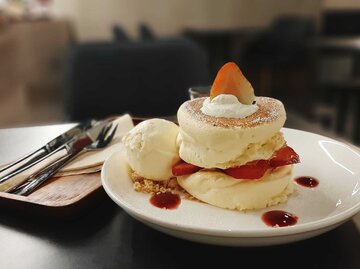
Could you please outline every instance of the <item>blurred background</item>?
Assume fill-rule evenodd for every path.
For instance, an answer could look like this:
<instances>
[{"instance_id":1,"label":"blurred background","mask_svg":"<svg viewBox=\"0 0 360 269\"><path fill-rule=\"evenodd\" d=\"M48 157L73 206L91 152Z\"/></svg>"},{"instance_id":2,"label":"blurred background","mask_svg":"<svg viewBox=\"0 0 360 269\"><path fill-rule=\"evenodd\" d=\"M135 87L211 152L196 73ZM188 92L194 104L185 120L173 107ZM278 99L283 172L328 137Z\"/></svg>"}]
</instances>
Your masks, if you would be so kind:
<instances>
[{"instance_id":1,"label":"blurred background","mask_svg":"<svg viewBox=\"0 0 360 269\"><path fill-rule=\"evenodd\" d=\"M128 112L135 116L170 116L175 114L179 105L188 98L188 88L203 89L210 85L220 67L228 61L236 62L255 89L256 95L272 96L284 102L288 115L287 126L336 137L358 145L360 140L360 1L356 0L187 0L101 0L0 0L0 128L39 125L81 120L91 117L101 117Z\"/></svg>"}]
</instances>

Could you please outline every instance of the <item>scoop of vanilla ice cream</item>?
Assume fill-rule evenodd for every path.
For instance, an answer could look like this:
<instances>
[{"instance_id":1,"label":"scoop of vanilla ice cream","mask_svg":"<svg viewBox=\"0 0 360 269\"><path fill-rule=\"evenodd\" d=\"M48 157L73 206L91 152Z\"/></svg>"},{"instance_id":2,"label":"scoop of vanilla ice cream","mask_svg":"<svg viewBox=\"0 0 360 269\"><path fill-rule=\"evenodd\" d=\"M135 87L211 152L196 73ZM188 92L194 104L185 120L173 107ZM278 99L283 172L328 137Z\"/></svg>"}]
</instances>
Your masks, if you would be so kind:
<instances>
[{"instance_id":1,"label":"scoop of vanilla ice cream","mask_svg":"<svg viewBox=\"0 0 360 269\"><path fill-rule=\"evenodd\" d=\"M247 180L235 179L219 171L213 170L202 170L188 176L177 177L178 182L185 190L196 198L206 203L219 207L228 209L239 210L259 209L286 202L289 195L294 191L295 187L291 179L292 169L292 165L287 165L269 171L261 178L257 180Z\"/></svg>"},{"instance_id":2,"label":"scoop of vanilla ice cream","mask_svg":"<svg viewBox=\"0 0 360 269\"><path fill-rule=\"evenodd\" d=\"M136 126L124 136L123 141L126 150L127 160L131 168L139 175L145 178L155 180L166 180L172 177L172 166L180 160L178 153L179 149L177 145L176 140L179 130L178 126L172 122L161 119L151 119L142 122Z\"/></svg>"}]
</instances>

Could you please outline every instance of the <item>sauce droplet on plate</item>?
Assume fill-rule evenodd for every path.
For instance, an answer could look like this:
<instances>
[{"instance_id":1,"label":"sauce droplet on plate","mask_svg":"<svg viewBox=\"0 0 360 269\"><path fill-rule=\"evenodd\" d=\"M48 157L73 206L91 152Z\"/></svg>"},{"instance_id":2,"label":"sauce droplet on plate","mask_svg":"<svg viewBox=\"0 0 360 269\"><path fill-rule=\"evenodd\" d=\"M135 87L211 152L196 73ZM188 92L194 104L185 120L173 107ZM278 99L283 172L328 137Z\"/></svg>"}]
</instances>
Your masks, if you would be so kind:
<instances>
[{"instance_id":1,"label":"sauce droplet on plate","mask_svg":"<svg viewBox=\"0 0 360 269\"><path fill-rule=\"evenodd\" d=\"M305 187L312 188L317 187L319 184L319 180L315 179L317 178L306 176L301 176L303 177L298 177L294 179L296 183L300 185Z\"/></svg>"},{"instance_id":2,"label":"sauce droplet on plate","mask_svg":"<svg viewBox=\"0 0 360 269\"><path fill-rule=\"evenodd\" d=\"M262 216L262 220L269 226L274 227L278 227L291 226L296 224L298 219L298 217L288 212L280 210L272 210L274 211L269 211L264 213Z\"/></svg>"},{"instance_id":3,"label":"sauce droplet on plate","mask_svg":"<svg viewBox=\"0 0 360 269\"><path fill-rule=\"evenodd\" d=\"M169 192L166 192L162 193L154 194L150 199L150 203L155 206L160 208L167 209L176 209L179 205L181 200L179 195Z\"/></svg>"}]
</instances>

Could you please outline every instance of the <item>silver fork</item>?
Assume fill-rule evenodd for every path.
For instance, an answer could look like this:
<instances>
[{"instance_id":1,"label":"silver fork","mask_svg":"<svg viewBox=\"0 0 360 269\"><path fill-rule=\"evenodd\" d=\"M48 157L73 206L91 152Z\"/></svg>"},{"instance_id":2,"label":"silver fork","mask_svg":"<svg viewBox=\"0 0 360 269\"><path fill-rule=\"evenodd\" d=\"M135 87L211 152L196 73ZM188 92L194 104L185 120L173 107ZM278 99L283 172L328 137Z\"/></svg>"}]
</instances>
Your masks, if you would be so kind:
<instances>
[{"instance_id":1,"label":"silver fork","mask_svg":"<svg viewBox=\"0 0 360 269\"><path fill-rule=\"evenodd\" d=\"M116 132L117 125L113 126L112 124L109 124L101 131L97 138L93 143L86 147L77 154L71 154L65 157L50 165L45 168L37 173L33 178L33 179L27 182L13 190L10 192L19 195L28 195L50 178L60 169L80 154L96 150L99 150L106 147L112 140Z\"/></svg>"}]
</instances>

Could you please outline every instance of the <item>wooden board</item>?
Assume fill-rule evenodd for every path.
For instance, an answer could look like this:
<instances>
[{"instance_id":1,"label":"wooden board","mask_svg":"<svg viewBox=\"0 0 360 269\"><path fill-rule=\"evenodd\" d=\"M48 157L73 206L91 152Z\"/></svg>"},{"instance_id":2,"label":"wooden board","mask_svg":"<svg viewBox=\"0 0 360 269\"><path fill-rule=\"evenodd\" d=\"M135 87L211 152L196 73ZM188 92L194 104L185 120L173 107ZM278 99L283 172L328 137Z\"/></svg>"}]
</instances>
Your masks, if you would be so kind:
<instances>
[{"instance_id":1,"label":"wooden board","mask_svg":"<svg viewBox=\"0 0 360 269\"><path fill-rule=\"evenodd\" d=\"M53 178L34 192L27 196L22 196L14 194L0 192L0 209L8 209L12 211L17 211L24 213L31 210L31 214L42 214L51 215L57 217L62 217L74 214L80 211L85 207L96 201L100 196L104 196L105 194L101 184L100 172L96 173Z\"/></svg>"}]
</instances>

